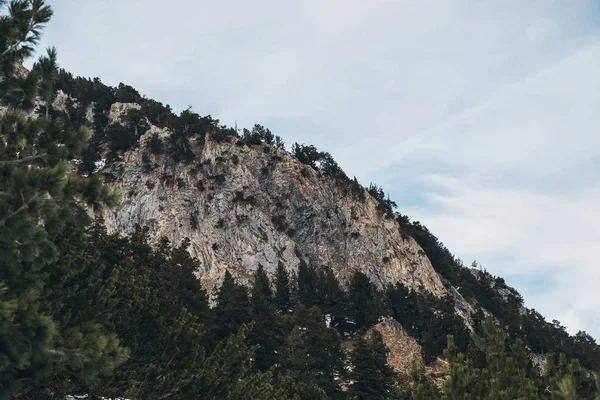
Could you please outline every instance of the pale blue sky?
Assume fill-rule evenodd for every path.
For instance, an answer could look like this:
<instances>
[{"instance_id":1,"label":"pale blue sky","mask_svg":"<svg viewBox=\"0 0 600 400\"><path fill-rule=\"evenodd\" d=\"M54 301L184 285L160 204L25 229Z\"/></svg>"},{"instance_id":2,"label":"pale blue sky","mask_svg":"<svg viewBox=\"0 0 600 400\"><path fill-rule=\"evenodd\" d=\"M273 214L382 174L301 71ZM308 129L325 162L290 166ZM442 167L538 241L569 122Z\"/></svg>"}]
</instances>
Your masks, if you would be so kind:
<instances>
[{"instance_id":1,"label":"pale blue sky","mask_svg":"<svg viewBox=\"0 0 600 400\"><path fill-rule=\"evenodd\" d=\"M582 328L600 338L600 269L597 264L600 236L600 3L596 0L493 0L483 1L351 0L287 2L226 0L218 2L178 0L167 2L154 0L62 1L50 2L56 14L46 31L43 45L56 44L61 65L77 75L97 76L110 85L126 82L145 94L179 110L190 105L201 115L210 114L229 125L248 126L259 122L291 143L305 141L331 153L350 176L355 175L365 185L372 181L382 184L399 204L399 210L429 227L466 264L475 259L491 272L504 277L525 296L526 304L541 311L549 320L558 319L572 332Z\"/></svg>"}]
</instances>

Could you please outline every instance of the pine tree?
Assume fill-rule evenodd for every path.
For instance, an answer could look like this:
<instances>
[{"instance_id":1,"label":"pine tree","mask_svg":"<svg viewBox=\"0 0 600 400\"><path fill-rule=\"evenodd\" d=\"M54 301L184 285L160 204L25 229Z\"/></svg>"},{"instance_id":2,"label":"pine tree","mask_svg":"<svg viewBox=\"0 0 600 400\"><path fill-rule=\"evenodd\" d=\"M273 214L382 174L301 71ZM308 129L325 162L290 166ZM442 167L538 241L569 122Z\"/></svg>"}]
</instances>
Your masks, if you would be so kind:
<instances>
[{"instance_id":1,"label":"pine tree","mask_svg":"<svg viewBox=\"0 0 600 400\"><path fill-rule=\"evenodd\" d=\"M213 344L227 338L231 335L236 334L243 324L251 322L250 305L247 289L246 287L237 283L229 271L225 271L222 284L218 291L217 298L217 303L214 311L215 319L212 336Z\"/></svg>"},{"instance_id":2,"label":"pine tree","mask_svg":"<svg viewBox=\"0 0 600 400\"><path fill-rule=\"evenodd\" d=\"M364 273L357 271L353 276L348 289L349 311L359 329L366 326L376 323L381 311L381 306L378 301L378 295L377 290L371 283L369 279Z\"/></svg>"},{"instance_id":3,"label":"pine tree","mask_svg":"<svg viewBox=\"0 0 600 400\"><path fill-rule=\"evenodd\" d=\"M412 383L412 400L441 400L441 394L437 386L429 380L427 378L424 372L423 368L419 368L415 360L413 359L409 373Z\"/></svg>"},{"instance_id":4,"label":"pine tree","mask_svg":"<svg viewBox=\"0 0 600 400\"><path fill-rule=\"evenodd\" d=\"M486 356L486 368L480 370L474 367L471 361L465 358L464 354L457 354L455 346L451 337L445 355L451 365L450 378L444 385L443 399L493 399L506 400L511 399L532 400L537 398L535 383L527 374L529 360L527 351L522 343L518 340L507 348L503 331L495 326L492 318L488 318L482 324L483 336L472 335L472 339L477 346Z\"/></svg>"},{"instance_id":5,"label":"pine tree","mask_svg":"<svg viewBox=\"0 0 600 400\"><path fill-rule=\"evenodd\" d=\"M330 267L326 266L320 269L318 273L317 287L318 297L318 305L322 308L323 312L330 315L331 322L334 326L340 323L344 318L346 314L346 308L345 310L346 300L345 293Z\"/></svg>"},{"instance_id":6,"label":"pine tree","mask_svg":"<svg viewBox=\"0 0 600 400\"><path fill-rule=\"evenodd\" d=\"M387 363L388 350L379 331L375 330L371 334L369 338L359 336L356 342L350 358L353 367L351 376L353 381L351 389L351 398L356 399L387 399L394 383L395 373Z\"/></svg>"},{"instance_id":7,"label":"pine tree","mask_svg":"<svg viewBox=\"0 0 600 400\"><path fill-rule=\"evenodd\" d=\"M250 343L259 346L256 352L255 368L262 371L266 371L279 361L278 350L280 349L283 339L283 335L272 300L272 292L269 280L264 270L263 266L259 264L258 268L254 275L254 279L251 290L251 315L254 322L254 326L248 337Z\"/></svg>"},{"instance_id":8,"label":"pine tree","mask_svg":"<svg viewBox=\"0 0 600 400\"><path fill-rule=\"evenodd\" d=\"M298 270L297 282L298 296L298 302L309 308L317 304L317 285L318 277L315 268L307 265L307 264L301 261Z\"/></svg>"},{"instance_id":9,"label":"pine tree","mask_svg":"<svg viewBox=\"0 0 600 400\"><path fill-rule=\"evenodd\" d=\"M280 260L279 260L276 272L275 283L275 288L274 303L278 311L282 313L288 313L291 309L291 296L290 279L289 274Z\"/></svg>"},{"instance_id":10,"label":"pine tree","mask_svg":"<svg viewBox=\"0 0 600 400\"><path fill-rule=\"evenodd\" d=\"M335 329L326 327L324 315L318 307L307 308L303 305L297 305L290 317L292 328L286 339L283 350L283 373L287 374L295 381L314 384L325 390L330 398L340 397L340 389L336 381L336 377L344 375L344 354L341 347L341 339Z\"/></svg>"},{"instance_id":11,"label":"pine tree","mask_svg":"<svg viewBox=\"0 0 600 400\"><path fill-rule=\"evenodd\" d=\"M76 158L89 136L86 127L71 127L64 118L36 117L29 114L38 99L47 105L53 96L56 71L56 53L52 49L27 74L21 63L33 54L43 27L50 19L53 11L41 0L15 0L8 5L1 1L2 12L8 13L0 18L0 105L7 107L0 119L0 277L0 398L38 395L45 387L62 388L84 382L91 382L100 375L107 373L126 359L126 351L120 347L118 339L97 324L69 318L67 313L55 317L54 310L77 306L71 301L84 293L71 292L56 299L60 305L48 298L50 281L59 288L69 278L77 281L85 271L85 265L71 263L61 271L68 275L60 278L56 273L61 254L65 229L76 229L76 234L67 237L83 236L90 221L84 206L96 210L115 203L116 198L96 176L84 179L70 175L69 159Z\"/></svg>"}]
</instances>

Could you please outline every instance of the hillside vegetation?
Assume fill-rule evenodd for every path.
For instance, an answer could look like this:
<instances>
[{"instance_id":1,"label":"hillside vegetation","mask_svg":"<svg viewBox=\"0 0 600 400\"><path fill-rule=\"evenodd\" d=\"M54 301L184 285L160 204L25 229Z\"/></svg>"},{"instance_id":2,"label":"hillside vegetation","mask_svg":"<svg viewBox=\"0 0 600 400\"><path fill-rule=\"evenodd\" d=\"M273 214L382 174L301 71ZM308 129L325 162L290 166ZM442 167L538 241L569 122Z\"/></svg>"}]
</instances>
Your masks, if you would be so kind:
<instances>
[{"instance_id":1,"label":"hillside vegetation","mask_svg":"<svg viewBox=\"0 0 600 400\"><path fill-rule=\"evenodd\" d=\"M116 178L99 170L102 164L121 161L127 152L140 146L140 138L153 127L167 129L167 138L152 134L145 145L149 154L161 154L177 163L191 164L206 141L234 143L238 146L259 146L263 149L286 149L283 140L261 125L240 132L186 109L177 116L170 107L142 96L130 86L109 87L96 79L77 78L58 67L56 50L50 48L27 73L21 64L33 55L44 26L51 20L52 10L41 0L0 1L0 202L0 399L62 399L69 394L88 394L89 398L125 396L136 399L600 399L599 384L593 371L600 368L600 346L584 331L572 336L557 321L547 322L537 311L524 308L522 297L499 277L461 264L427 228L396 212L396 205L377 184L366 189L345 174L330 154L304 144L293 144L290 154L310 172L331 180L354 199L375 198L382 221L397 221L401 234L416 240L449 290L460 286L459 294L439 296L398 283L381 286L358 269L346 280L340 281L330 267L301 262L294 274L281 262L270 276L260 264L245 285L227 271L211 293L195 274L205 266L189 254L190 239L173 244L167 239L151 240L148 226L137 226L130 235L107 231L99 212L119 205L119 195L106 182ZM396 320L420 346L424 365L415 362L409 374L396 372L388 363L389 351L375 326L385 320ZM137 103L120 122L111 121L110 110L115 103ZM442 358L448 367L436 376L424 368ZM458 301L466 301L474 311L463 318L456 313ZM533 355L543 356L546 361L536 365ZM242 195L237 202L253 201Z\"/></svg>"}]
</instances>

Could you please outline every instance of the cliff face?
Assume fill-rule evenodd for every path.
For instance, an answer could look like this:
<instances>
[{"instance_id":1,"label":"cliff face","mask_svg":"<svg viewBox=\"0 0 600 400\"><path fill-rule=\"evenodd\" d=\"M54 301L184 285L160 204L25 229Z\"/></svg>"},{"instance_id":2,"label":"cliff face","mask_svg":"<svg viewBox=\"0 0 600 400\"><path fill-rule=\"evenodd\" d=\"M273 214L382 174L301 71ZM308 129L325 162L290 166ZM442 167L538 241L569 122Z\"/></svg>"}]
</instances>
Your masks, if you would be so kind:
<instances>
[{"instance_id":1,"label":"cliff face","mask_svg":"<svg viewBox=\"0 0 600 400\"><path fill-rule=\"evenodd\" d=\"M123 195L122 206L105 214L106 225L112 230L130 233L136 224L149 226L154 239L164 236L177 244L186 237L191 240L190 253L201 261L203 268L197 273L209 289L217 283L227 268L241 280L246 281L261 263L268 273L274 273L279 261L291 271L296 270L302 260L311 266L329 265L341 281L348 281L355 270L360 270L379 285L400 281L409 287L430 292L439 297L445 293L444 286L422 250L412 238L402 236L397 221L383 217L377 207L378 203L365 192L362 198L343 189L332 179L299 162L286 151L263 145L245 145L233 138L220 143L206 139L202 146L193 145L197 157L190 164L174 163L169 156L151 154L147 147L148 138L155 133L166 138L168 132L152 127L140 140L140 146L124 154L123 159L109 164L103 171L115 176L114 184L121 188ZM117 103L111 111L111 120L128 107Z\"/></svg>"}]
</instances>

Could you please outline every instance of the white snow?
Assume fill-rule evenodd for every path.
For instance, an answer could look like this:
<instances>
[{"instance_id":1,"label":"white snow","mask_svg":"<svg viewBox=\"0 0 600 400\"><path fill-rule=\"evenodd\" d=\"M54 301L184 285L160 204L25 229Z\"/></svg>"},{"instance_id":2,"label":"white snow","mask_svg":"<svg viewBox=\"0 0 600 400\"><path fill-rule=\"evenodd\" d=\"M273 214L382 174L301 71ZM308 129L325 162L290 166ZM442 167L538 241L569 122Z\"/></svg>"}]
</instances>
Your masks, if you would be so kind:
<instances>
[{"instance_id":1,"label":"white snow","mask_svg":"<svg viewBox=\"0 0 600 400\"><path fill-rule=\"evenodd\" d=\"M106 166L106 159L101 159L103 160L97 161L95 163L95 168L94 172L96 172L100 170Z\"/></svg>"}]
</instances>

